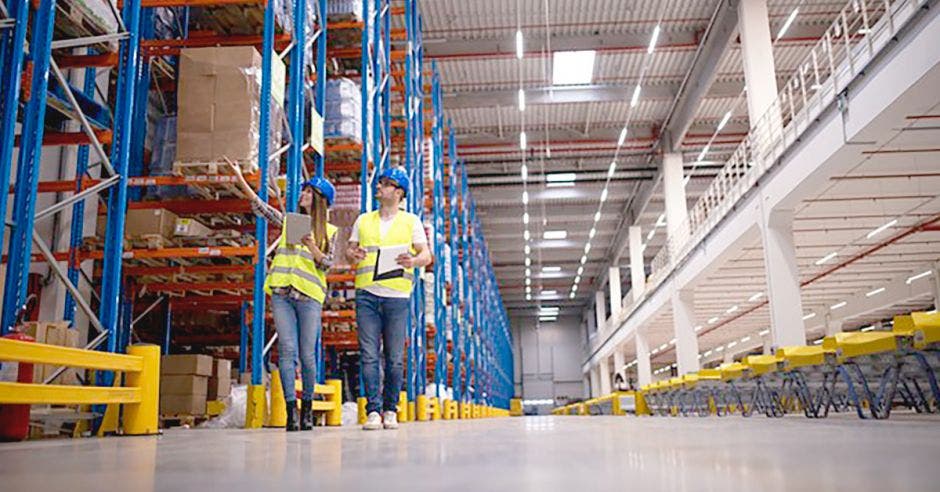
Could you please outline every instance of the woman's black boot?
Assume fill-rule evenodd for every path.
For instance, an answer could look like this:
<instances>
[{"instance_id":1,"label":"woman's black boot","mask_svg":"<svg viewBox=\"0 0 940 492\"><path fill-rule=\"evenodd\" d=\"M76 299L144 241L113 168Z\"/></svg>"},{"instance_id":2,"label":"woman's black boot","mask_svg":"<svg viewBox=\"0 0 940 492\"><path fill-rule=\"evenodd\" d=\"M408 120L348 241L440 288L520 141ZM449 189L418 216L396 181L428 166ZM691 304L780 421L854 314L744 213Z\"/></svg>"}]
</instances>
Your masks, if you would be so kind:
<instances>
[{"instance_id":1,"label":"woman's black boot","mask_svg":"<svg viewBox=\"0 0 940 492\"><path fill-rule=\"evenodd\" d=\"M312 411L312 404L311 400L301 400L300 415L300 430L311 430L313 426Z\"/></svg>"},{"instance_id":2,"label":"woman's black boot","mask_svg":"<svg viewBox=\"0 0 940 492\"><path fill-rule=\"evenodd\" d=\"M287 401L287 416L286 431L290 432L299 430L299 426L300 420L298 414L298 409L295 401Z\"/></svg>"}]
</instances>

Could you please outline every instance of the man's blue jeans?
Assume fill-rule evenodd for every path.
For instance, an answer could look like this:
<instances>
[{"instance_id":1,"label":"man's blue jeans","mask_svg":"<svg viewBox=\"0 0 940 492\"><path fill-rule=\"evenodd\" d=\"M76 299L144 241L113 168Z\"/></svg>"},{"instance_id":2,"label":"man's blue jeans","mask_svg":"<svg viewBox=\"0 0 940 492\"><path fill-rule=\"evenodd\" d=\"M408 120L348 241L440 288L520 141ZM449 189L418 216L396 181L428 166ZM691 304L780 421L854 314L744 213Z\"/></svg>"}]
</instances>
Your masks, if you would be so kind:
<instances>
[{"instance_id":1,"label":"man's blue jeans","mask_svg":"<svg viewBox=\"0 0 940 492\"><path fill-rule=\"evenodd\" d=\"M316 343L321 327L322 304L314 299L298 300L283 295L275 294L271 296L272 311L278 338L279 370L286 403L296 401L295 380L296 362L299 358L301 364L302 400L312 400L316 381Z\"/></svg>"},{"instance_id":2,"label":"man's blue jeans","mask_svg":"<svg viewBox=\"0 0 940 492\"><path fill-rule=\"evenodd\" d=\"M356 313L360 351L360 363L367 402L367 412L395 411L403 381L403 358L407 319L409 314L410 299L381 297L360 289L356 291ZM380 390L382 386L380 368L380 346L383 351L385 361L384 370L385 380L383 396L380 401Z\"/></svg>"}]
</instances>

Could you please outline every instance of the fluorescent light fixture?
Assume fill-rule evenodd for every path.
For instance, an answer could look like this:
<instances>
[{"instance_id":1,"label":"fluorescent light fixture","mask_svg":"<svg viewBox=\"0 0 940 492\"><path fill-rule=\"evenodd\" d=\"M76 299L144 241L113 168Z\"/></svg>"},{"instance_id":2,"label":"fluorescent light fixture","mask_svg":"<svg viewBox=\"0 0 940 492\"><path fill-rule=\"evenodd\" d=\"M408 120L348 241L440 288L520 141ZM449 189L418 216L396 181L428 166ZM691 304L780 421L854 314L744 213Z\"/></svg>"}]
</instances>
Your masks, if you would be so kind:
<instances>
[{"instance_id":1,"label":"fluorescent light fixture","mask_svg":"<svg viewBox=\"0 0 940 492\"><path fill-rule=\"evenodd\" d=\"M559 266L543 266L542 268L542 272L545 273L556 273L561 271L561 267Z\"/></svg>"},{"instance_id":2,"label":"fluorescent light fixture","mask_svg":"<svg viewBox=\"0 0 940 492\"><path fill-rule=\"evenodd\" d=\"M658 23L654 29L648 48L647 53L652 54L655 49L657 41L661 31L660 25Z\"/></svg>"},{"instance_id":3,"label":"fluorescent light fixture","mask_svg":"<svg viewBox=\"0 0 940 492\"><path fill-rule=\"evenodd\" d=\"M737 345L739 343L736 341L731 341L733 342L729 342L726 347L728 349L730 349Z\"/></svg>"},{"instance_id":4,"label":"fluorescent light fixture","mask_svg":"<svg viewBox=\"0 0 940 492\"><path fill-rule=\"evenodd\" d=\"M664 227L666 224L666 219L665 212L658 217L656 222L655 225L657 227Z\"/></svg>"},{"instance_id":5,"label":"fluorescent light fixture","mask_svg":"<svg viewBox=\"0 0 940 492\"><path fill-rule=\"evenodd\" d=\"M531 284L531 279L527 277L525 280L525 283L528 288Z\"/></svg>"},{"instance_id":6,"label":"fluorescent light fixture","mask_svg":"<svg viewBox=\"0 0 940 492\"><path fill-rule=\"evenodd\" d=\"M730 119L733 113L729 110L730 111L726 112L719 124L717 128L719 132L723 129Z\"/></svg>"},{"instance_id":7,"label":"fluorescent light fixture","mask_svg":"<svg viewBox=\"0 0 940 492\"><path fill-rule=\"evenodd\" d=\"M521 150L526 150L527 146L527 136L525 131L521 131L519 137L519 146Z\"/></svg>"},{"instance_id":8,"label":"fluorescent light fixture","mask_svg":"<svg viewBox=\"0 0 940 492\"><path fill-rule=\"evenodd\" d=\"M585 244L584 251L585 254L589 253L589 252L591 248L591 243L589 242Z\"/></svg>"},{"instance_id":9,"label":"fluorescent light fixture","mask_svg":"<svg viewBox=\"0 0 940 492\"><path fill-rule=\"evenodd\" d=\"M770 330L766 329L759 332L758 335L762 337L768 335L770 332Z\"/></svg>"},{"instance_id":10,"label":"fluorescent light fixture","mask_svg":"<svg viewBox=\"0 0 940 492\"><path fill-rule=\"evenodd\" d=\"M732 306L725 311L726 314L730 314L736 312L739 308L739 306L737 305L733 305L735 306Z\"/></svg>"},{"instance_id":11,"label":"fluorescent light fixture","mask_svg":"<svg viewBox=\"0 0 940 492\"><path fill-rule=\"evenodd\" d=\"M608 196L608 188L605 187L602 192L600 199L600 202L603 203L605 202Z\"/></svg>"},{"instance_id":12,"label":"fluorescent light fixture","mask_svg":"<svg viewBox=\"0 0 940 492\"><path fill-rule=\"evenodd\" d=\"M675 344L677 340L674 338L669 341L669 345L673 345Z\"/></svg>"},{"instance_id":13,"label":"fluorescent light fixture","mask_svg":"<svg viewBox=\"0 0 940 492\"><path fill-rule=\"evenodd\" d=\"M710 145L706 145L702 150L698 156L696 161L703 161L705 157L708 153L710 150Z\"/></svg>"},{"instance_id":14,"label":"fluorescent light fixture","mask_svg":"<svg viewBox=\"0 0 940 492\"><path fill-rule=\"evenodd\" d=\"M581 278L579 274L578 276L576 276L574 281L575 285L576 288L578 283L579 284L581 280Z\"/></svg>"},{"instance_id":15,"label":"fluorescent light fixture","mask_svg":"<svg viewBox=\"0 0 940 492\"><path fill-rule=\"evenodd\" d=\"M885 287L881 287L876 289L875 289L867 293L866 292L866 297L871 297L875 295L879 294L885 291L886 289Z\"/></svg>"},{"instance_id":16,"label":"fluorescent light fixture","mask_svg":"<svg viewBox=\"0 0 940 492\"><path fill-rule=\"evenodd\" d=\"M587 256L585 255L583 255L580 260L580 264L583 265L585 264L587 260Z\"/></svg>"},{"instance_id":17,"label":"fluorescent light fixture","mask_svg":"<svg viewBox=\"0 0 940 492\"><path fill-rule=\"evenodd\" d=\"M531 249L529 245L527 243L524 247L524 251L526 255L529 255L531 253Z\"/></svg>"},{"instance_id":18,"label":"fluorescent light fixture","mask_svg":"<svg viewBox=\"0 0 940 492\"><path fill-rule=\"evenodd\" d=\"M577 275L579 276L583 274L584 268L583 266L579 266L579 267L577 271Z\"/></svg>"},{"instance_id":19,"label":"fluorescent light fixture","mask_svg":"<svg viewBox=\"0 0 940 492\"><path fill-rule=\"evenodd\" d=\"M641 86L638 84L635 88L635 89L631 98L630 107L633 108L637 106L641 91Z\"/></svg>"},{"instance_id":20,"label":"fluorescent light fixture","mask_svg":"<svg viewBox=\"0 0 940 492\"><path fill-rule=\"evenodd\" d=\"M626 137L627 137L628 131L627 127L623 127L621 131L618 138L618 147L622 146L625 141Z\"/></svg>"},{"instance_id":21,"label":"fluorescent light fixture","mask_svg":"<svg viewBox=\"0 0 940 492\"><path fill-rule=\"evenodd\" d=\"M589 239L593 239L595 237L596 233L596 227L592 227L590 231L589 232ZM931 272L926 272L929 273Z\"/></svg>"},{"instance_id":22,"label":"fluorescent light fixture","mask_svg":"<svg viewBox=\"0 0 940 492\"><path fill-rule=\"evenodd\" d=\"M659 347L659 351L662 351L668 348L668 344L664 344Z\"/></svg>"},{"instance_id":23,"label":"fluorescent light fixture","mask_svg":"<svg viewBox=\"0 0 940 492\"><path fill-rule=\"evenodd\" d=\"M524 204L528 204L529 200L529 196L527 191L523 191L522 198L523 205Z\"/></svg>"},{"instance_id":24,"label":"fluorescent light fixture","mask_svg":"<svg viewBox=\"0 0 940 492\"><path fill-rule=\"evenodd\" d=\"M569 295L570 300L571 299L574 299L576 294L573 290Z\"/></svg>"},{"instance_id":25,"label":"fluorescent light fixture","mask_svg":"<svg viewBox=\"0 0 940 492\"><path fill-rule=\"evenodd\" d=\"M540 315L539 320L541 322L553 322L557 320L557 316L545 317L541 317Z\"/></svg>"},{"instance_id":26,"label":"fluorescent light fixture","mask_svg":"<svg viewBox=\"0 0 940 492\"><path fill-rule=\"evenodd\" d=\"M716 353L724 350L724 346L718 346L713 349Z\"/></svg>"},{"instance_id":27,"label":"fluorescent light fixture","mask_svg":"<svg viewBox=\"0 0 940 492\"><path fill-rule=\"evenodd\" d=\"M708 350L710 351L706 351L703 355L705 357L710 357L708 356L712 355L712 351Z\"/></svg>"},{"instance_id":28,"label":"fluorescent light fixture","mask_svg":"<svg viewBox=\"0 0 940 492\"><path fill-rule=\"evenodd\" d=\"M594 222L598 222L601 216L601 215L600 211L597 211L594 216Z\"/></svg>"},{"instance_id":29,"label":"fluorescent light fixture","mask_svg":"<svg viewBox=\"0 0 940 492\"><path fill-rule=\"evenodd\" d=\"M846 306L847 305L847 301L842 301L840 302L830 306L830 310L837 310L842 308Z\"/></svg>"},{"instance_id":30,"label":"fluorescent light fixture","mask_svg":"<svg viewBox=\"0 0 940 492\"><path fill-rule=\"evenodd\" d=\"M520 168L520 172L522 180L525 181L527 180L527 166L526 164L522 164Z\"/></svg>"},{"instance_id":31,"label":"fluorescent light fixture","mask_svg":"<svg viewBox=\"0 0 940 492\"><path fill-rule=\"evenodd\" d=\"M716 323L719 319L718 317L711 317L707 322L708 324L712 324Z\"/></svg>"},{"instance_id":32,"label":"fluorescent light fixture","mask_svg":"<svg viewBox=\"0 0 940 492\"><path fill-rule=\"evenodd\" d=\"M778 40L783 37L783 36L793 23L799 12L799 8L795 8L789 16L781 27L777 34L776 39Z\"/></svg>"},{"instance_id":33,"label":"fluorescent light fixture","mask_svg":"<svg viewBox=\"0 0 940 492\"><path fill-rule=\"evenodd\" d=\"M906 280L906 284L910 284L918 279L926 277L932 274L932 271L928 270L916 275L912 276L907 279Z\"/></svg>"},{"instance_id":34,"label":"fluorescent light fixture","mask_svg":"<svg viewBox=\"0 0 940 492\"><path fill-rule=\"evenodd\" d=\"M516 55L517 59L522 59L524 55L524 44L523 35L521 30L516 30Z\"/></svg>"},{"instance_id":35,"label":"fluorescent light fixture","mask_svg":"<svg viewBox=\"0 0 940 492\"><path fill-rule=\"evenodd\" d=\"M694 332L700 332L703 327L702 325L698 325L694 327Z\"/></svg>"},{"instance_id":36,"label":"fluorescent light fixture","mask_svg":"<svg viewBox=\"0 0 940 492\"><path fill-rule=\"evenodd\" d=\"M528 212L524 212L523 219L524 224L529 224L530 217Z\"/></svg>"},{"instance_id":37,"label":"fluorescent light fixture","mask_svg":"<svg viewBox=\"0 0 940 492\"><path fill-rule=\"evenodd\" d=\"M560 311L560 307L556 306L543 306L539 308L540 313L547 314L556 314Z\"/></svg>"},{"instance_id":38,"label":"fluorescent light fixture","mask_svg":"<svg viewBox=\"0 0 940 492\"><path fill-rule=\"evenodd\" d=\"M866 332L874 330L874 326L873 325L869 325L860 329L861 332Z\"/></svg>"},{"instance_id":39,"label":"fluorescent light fixture","mask_svg":"<svg viewBox=\"0 0 940 492\"><path fill-rule=\"evenodd\" d=\"M592 50L587 50L583 51L560 51L554 52L553 56L552 77L553 85L559 86L566 85L580 85L589 84L593 78L594 67L596 52Z\"/></svg>"},{"instance_id":40,"label":"fluorescent light fixture","mask_svg":"<svg viewBox=\"0 0 940 492\"><path fill-rule=\"evenodd\" d=\"M531 259L528 257L526 257L525 260L525 265L528 266L526 267L531 266Z\"/></svg>"},{"instance_id":41,"label":"fluorescent light fixture","mask_svg":"<svg viewBox=\"0 0 940 492\"><path fill-rule=\"evenodd\" d=\"M530 231L527 229L525 229L524 232L524 238L527 242L530 238Z\"/></svg>"},{"instance_id":42,"label":"fluorescent light fixture","mask_svg":"<svg viewBox=\"0 0 940 492\"><path fill-rule=\"evenodd\" d=\"M646 240L647 238L647 242L648 242L655 236L656 230L657 229L652 229L648 234Z\"/></svg>"},{"instance_id":43,"label":"fluorescent light fixture","mask_svg":"<svg viewBox=\"0 0 940 492\"><path fill-rule=\"evenodd\" d=\"M526 296L526 300L531 301L531 294L527 294Z\"/></svg>"},{"instance_id":44,"label":"fluorescent light fixture","mask_svg":"<svg viewBox=\"0 0 940 492\"><path fill-rule=\"evenodd\" d=\"M612 177L616 169L616 161L612 161L610 164L607 175L608 179Z\"/></svg>"},{"instance_id":45,"label":"fluorescent light fixture","mask_svg":"<svg viewBox=\"0 0 940 492\"><path fill-rule=\"evenodd\" d=\"M826 263L831 260L837 256L837 252L832 252L815 261L815 265L821 265Z\"/></svg>"},{"instance_id":46,"label":"fluorescent light fixture","mask_svg":"<svg viewBox=\"0 0 940 492\"><path fill-rule=\"evenodd\" d=\"M530 279L529 278L525 279L527 280L527 285L525 290L527 294L531 294L531 287L532 286L528 285L530 283Z\"/></svg>"},{"instance_id":47,"label":"fluorescent light fixture","mask_svg":"<svg viewBox=\"0 0 940 492\"><path fill-rule=\"evenodd\" d=\"M531 276L531 270L530 268L526 268L525 273L526 276L529 277Z\"/></svg>"},{"instance_id":48,"label":"fluorescent light fixture","mask_svg":"<svg viewBox=\"0 0 940 492\"><path fill-rule=\"evenodd\" d=\"M578 285L576 284L575 283L572 287L572 292L576 292L578 289Z\"/></svg>"},{"instance_id":49,"label":"fluorescent light fixture","mask_svg":"<svg viewBox=\"0 0 940 492\"><path fill-rule=\"evenodd\" d=\"M814 311L803 316L802 319L805 320L811 319L815 317L816 315L816 313Z\"/></svg>"},{"instance_id":50,"label":"fluorescent light fixture","mask_svg":"<svg viewBox=\"0 0 940 492\"><path fill-rule=\"evenodd\" d=\"M753 302L757 300L763 296L763 294L764 293L761 292L757 293L748 298L749 303L750 302Z\"/></svg>"},{"instance_id":51,"label":"fluorescent light fixture","mask_svg":"<svg viewBox=\"0 0 940 492\"><path fill-rule=\"evenodd\" d=\"M746 343L751 340L751 336L745 336L739 341L743 344L744 343Z\"/></svg>"},{"instance_id":52,"label":"fluorescent light fixture","mask_svg":"<svg viewBox=\"0 0 940 492\"><path fill-rule=\"evenodd\" d=\"M547 240L562 240L567 238L567 231L563 230L546 230L544 233L543 238Z\"/></svg>"},{"instance_id":53,"label":"fluorescent light fixture","mask_svg":"<svg viewBox=\"0 0 940 492\"><path fill-rule=\"evenodd\" d=\"M542 291L541 291L540 295L544 297L552 296L556 296L558 291L554 290L544 290Z\"/></svg>"},{"instance_id":54,"label":"fluorescent light fixture","mask_svg":"<svg viewBox=\"0 0 940 492\"><path fill-rule=\"evenodd\" d=\"M856 32L860 35L866 35L871 33L871 29L869 28L862 27Z\"/></svg>"},{"instance_id":55,"label":"fluorescent light fixture","mask_svg":"<svg viewBox=\"0 0 940 492\"><path fill-rule=\"evenodd\" d=\"M893 219L887 223L869 232L866 236L866 238L870 239L891 227L892 227L898 223L898 219Z\"/></svg>"},{"instance_id":56,"label":"fluorescent light fixture","mask_svg":"<svg viewBox=\"0 0 940 492\"><path fill-rule=\"evenodd\" d=\"M525 92L523 89L519 89L518 92L518 107L520 112L524 112L526 108Z\"/></svg>"},{"instance_id":57,"label":"fluorescent light fixture","mask_svg":"<svg viewBox=\"0 0 940 492\"><path fill-rule=\"evenodd\" d=\"M551 187L566 186L573 186L576 179L575 173L554 173L552 174L547 174L546 176L547 186Z\"/></svg>"}]
</instances>

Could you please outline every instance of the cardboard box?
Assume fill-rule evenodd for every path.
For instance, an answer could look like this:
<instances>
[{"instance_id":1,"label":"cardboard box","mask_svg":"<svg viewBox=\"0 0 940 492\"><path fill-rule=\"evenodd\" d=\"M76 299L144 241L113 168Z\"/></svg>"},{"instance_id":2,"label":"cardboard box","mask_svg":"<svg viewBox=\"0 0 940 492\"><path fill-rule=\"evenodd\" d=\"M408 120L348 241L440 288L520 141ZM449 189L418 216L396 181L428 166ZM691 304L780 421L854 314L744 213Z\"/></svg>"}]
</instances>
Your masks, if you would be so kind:
<instances>
[{"instance_id":1,"label":"cardboard box","mask_svg":"<svg viewBox=\"0 0 940 492\"><path fill-rule=\"evenodd\" d=\"M232 362L230 359L215 358L214 362L213 372L212 377L227 379L231 380Z\"/></svg>"},{"instance_id":2,"label":"cardboard box","mask_svg":"<svg viewBox=\"0 0 940 492\"><path fill-rule=\"evenodd\" d=\"M177 153L176 160L182 162L217 162L224 156L236 161L257 163L260 125L260 93L262 56L253 46L237 47L221 47L189 48L181 50L178 77ZM272 56L272 83L271 142L275 142L273 150L277 148L281 138L280 112L284 99L285 66L278 56Z\"/></svg>"},{"instance_id":3,"label":"cardboard box","mask_svg":"<svg viewBox=\"0 0 940 492\"><path fill-rule=\"evenodd\" d=\"M195 375L165 375L160 377L160 395L202 395L204 398L208 392L208 377Z\"/></svg>"},{"instance_id":4,"label":"cardboard box","mask_svg":"<svg viewBox=\"0 0 940 492\"><path fill-rule=\"evenodd\" d=\"M176 222L178 218L175 214L167 210L161 209L144 209L136 210L132 209L127 211L125 226L125 238L137 238L146 235L158 235L164 238L172 238L174 233Z\"/></svg>"},{"instance_id":5,"label":"cardboard box","mask_svg":"<svg viewBox=\"0 0 940 492\"><path fill-rule=\"evenodd\" d=\"M37 343L68 347L79 347L79 334L77 330L69 328L70 322L64 321L39 321L24 323L23 333L35 339ZM60 367L46 364L34 364L33 375L33 381L38 384L42 383ZM64 384L75 385L80 384L77 374L83 369L68 367L50 384Z\"/></svg>"},{"instance_id":6,"label":"cardboard box","mask_svg":"<svg viewBox=\"0 0 940 492\"><path fill-rule=\"evenodd\" d=\"M242 385L250 385L251 383L251 374L250 372L246 372L239 375L239 384Z\"/></svg>"},{"instance_id":7,"label":"cardboard box","mask_svg":"<svg viewBox=\"0 0 940 492\"><path fill-rule=\"evenodd\" d=\"M186 218L177 218L175 222L174 233L175 236L186 237L208 237L213 231L213 230L194 219Z\"/></svg>"},{"instance_id":8,"label":"cardboard box","mask_svg":"<svg viewBox=\"0 0 940 492\"><path fill-rule=\"evenodd\" d=\"M206 395L160 395L160 413L163 415L204 415L206 412Z\"/></svg>"},{"instance_id":9,"label":"cardboard box","mask_svg":"<svg viewBox=\"0 0 940 492\"><path fill-rule=\"evenodd\" d=\"M232 380L228 377L219 378L217 377L210 377L208 380L208 385L207 400L220 400L226 398L230 394L232 386Z\"/></svg>"},{"instance_id":10,"label":"cardboard box","mask_svg":"<svg viewBox=\"0 0 940 492\"><path fill-rule=\"evenodd\" d=\"M207 355L191 354L180 354L178 355L166 355L161 358L161 376L178 374L181 375L190 375L211 376L212 372L213 362L212 357Z\"/></svg>"}]
</instances>

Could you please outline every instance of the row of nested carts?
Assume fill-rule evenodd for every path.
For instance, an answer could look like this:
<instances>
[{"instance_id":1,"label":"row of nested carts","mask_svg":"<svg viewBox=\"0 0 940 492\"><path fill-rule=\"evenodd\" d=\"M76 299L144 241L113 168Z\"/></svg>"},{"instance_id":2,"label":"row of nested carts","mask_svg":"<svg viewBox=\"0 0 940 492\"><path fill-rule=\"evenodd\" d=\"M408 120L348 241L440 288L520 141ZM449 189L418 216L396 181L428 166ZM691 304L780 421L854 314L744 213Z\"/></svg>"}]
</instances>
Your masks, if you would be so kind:
<instances>
[{"instance_id":1,"label":"row of nested carts","mask_svg":"<svg viewBox=\"0 0 940 492\"><path fill-rule=\"evenodd\" d=\"M163 354L199 353L233 361L233 375L242 384L263 385L277 357L273 324L262 287L268 254L279 236L279 227L254 214L226 159L233 161L264 201L288 211L295 210L301 182L312 175L326 176L337 185L337 197L329 220L339 227L342 246L358 213L374 209L372 176L390 166L403 166L413 179L407 209L423 218L435 259L416 283L409 323L405 366L407 399L413 403L419 395L507 409L513 393L511 335L453 132L443 117L440 79L435 65L424 61L417 1L377 0L125 0L112 4L105 0L11 1L0 18L3 89L0 186L11 187L12 209L0 202L0 215L9 216L2 319L3 333L49 319L50 305L62 315L50 318L76 331L74 345L115 352L140 342L160 344ZM328 279L331 289L324 306L322 334L317 353L319 379L341 379L345 402L360 396L353 273L342 252ZM110 384L106 376L72 372L68 384Z\"/></svg>"}]
</instances>

